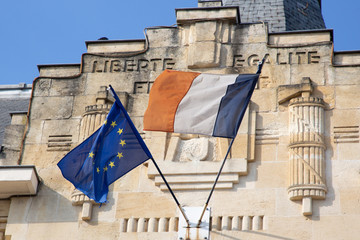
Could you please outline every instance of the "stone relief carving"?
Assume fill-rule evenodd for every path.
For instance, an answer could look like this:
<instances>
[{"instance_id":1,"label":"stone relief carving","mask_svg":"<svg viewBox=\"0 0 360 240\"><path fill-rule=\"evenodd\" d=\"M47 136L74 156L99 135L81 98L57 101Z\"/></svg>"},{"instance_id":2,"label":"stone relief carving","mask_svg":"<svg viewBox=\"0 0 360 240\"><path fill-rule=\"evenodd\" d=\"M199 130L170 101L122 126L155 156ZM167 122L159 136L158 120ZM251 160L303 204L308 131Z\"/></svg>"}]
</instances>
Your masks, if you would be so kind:
<instances>
[{"instance_id":1,"label":"stone relief carving","mask_svg":"<svg viewBox=\"0 0 360 240\"><path fill-rule=\"evenodd\" d=\"M215 156L213 152L213 147L215 143L214 139L207 137L191 134L177 134L175 133L171 135L170 145L171 143L172 145L171 151L168 150L166 156L166 160L183 162L190 161L213 161ZM181 151L178 150L181 149Z\"/></svg>"},{"instance_id":2,"label":"stone relief carving","mask_svg":"<svg viewBox=\"0 0 360 240\"><path fill-rule=\"evenodd\" d=\"M179 217L153 217L149 218L139 217L133 217L129 218L120 218L120 233L145 232L177 232L179 228ZM255 216L211 216L212 222L211 227L212 231L254 231L265 230L264 221L265 216L261 215Z\"/></svg>"},{"instance_id":3,"label":"stone relief carving","mask_svg":"<svg viewBox=\"0 0 360 240\"><path fill-rule=\"evenodd\" d=\"M359 126L334 126L333 132L334 136L334 143L359 143Z\"/></svg>"},{"instance_id":4,"label":"stone relief carving","mask_svg":"<svg viewBox=\"0 0 360 240\"><path fill-rule=\"evenodd\" d=\"M48 145L47 151L70 151L72 142L72 135L66 134L68 135L62 134L64 135L50 135L49 134L47 146Z\"/></svg>"},{"instance_id":5,"label":"stone relief carving","mask_svg":"<svg viewBox=\"0 0 360 240\"><path fill-rule=\"evenodd\" d=\"M323 99L310 96L313 90L310 79L304 77L301 84L285 86L280 86L278 93L278 102L283 103L289 100L289 129L290 141L289 145L290 177L288 192L290 200L302 200L302 211L303 215L312 215L312 199L325 199L327 188L325 182L325 152L326 146L324 142L324 109L325 107Z\"/></svg>"},{"instance_id":6,"label":"stone relief carving","mask_svg":"<svg viewBox=\"0 0 360 240\"><path fill-rule=\"evenodd\" d=\"M325 199L325 194L327 190L325 183L325 150L326 148L323 137L324 131L324 106L322 98L306 97L299 97L291 100L289 105L290 119L290 143L289 147L290 153L290 185L288 189L289 196L291 200L303 200L303 215L312 215L311 199Z\"/></svg>"},{"instance_id":7,"label":"stone relief carving","mask_svg":"<svg viewBox=\"0 0 360 240\"><path fill-rule=\"evenodd\" d=\"M200 137L202 138L188 140L184 145L184 147L183 148L187 158L188 159L192 161L205 161L209 154L209 139L204 137Z\"/></svg>"}]
</instances>

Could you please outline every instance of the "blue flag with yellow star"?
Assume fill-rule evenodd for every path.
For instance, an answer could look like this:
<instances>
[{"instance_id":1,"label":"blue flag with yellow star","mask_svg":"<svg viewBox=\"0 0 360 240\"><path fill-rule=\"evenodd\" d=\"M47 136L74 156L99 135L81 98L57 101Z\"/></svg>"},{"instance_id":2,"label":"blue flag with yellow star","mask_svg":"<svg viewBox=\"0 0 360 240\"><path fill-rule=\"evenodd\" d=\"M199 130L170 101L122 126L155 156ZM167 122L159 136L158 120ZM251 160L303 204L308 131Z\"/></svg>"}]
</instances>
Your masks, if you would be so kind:
<instances>
[{"instance_id":1,"label":"blue flag with yellow star","mask_svg":"<svg viewBox=\"0 0 360 240\"><path fill-rule=\"evenodd\" d=\"M114 95L115 101L103 125L87 139L67 154L58 164L59 167L64 177L71 182L74 186L96 202L102 203L106 202L108 191L108 186L116 180L147 160L152 158L151 154L148 149L114 91L111 89Z\"/></svg>"}]
</instances>

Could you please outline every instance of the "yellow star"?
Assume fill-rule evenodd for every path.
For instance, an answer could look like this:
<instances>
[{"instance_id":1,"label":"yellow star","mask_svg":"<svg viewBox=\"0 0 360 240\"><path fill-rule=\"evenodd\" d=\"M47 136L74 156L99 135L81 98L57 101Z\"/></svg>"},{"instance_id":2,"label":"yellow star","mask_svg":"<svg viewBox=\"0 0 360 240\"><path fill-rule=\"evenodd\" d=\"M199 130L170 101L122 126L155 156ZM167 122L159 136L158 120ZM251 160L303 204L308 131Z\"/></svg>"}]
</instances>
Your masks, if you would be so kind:
<instances>
[{"instance_id":1,"label":"yellow star","mask_svg":"<svg viewBox=\"0 0 360 240\"><path fill-rule=\"evenodd\" d=\"M111 168L115 166L114 162L110 161L109 165Z\"/></svg>"},{"instance_id":2,"label":"yellow star","mask_svg":"<svg viewBox=\"0 0 360 240\"><path fill-rule=\"evenodd\" d=\"M93 152L90 152L89 155L90 158L93 158L94 156Z\"/></svg>"},{"instance_id":3,"label":"yellow star","mask_svg":"<svg viewBox=\"0 0 360 240\"><path fill-rule=\"evenodd\" d=\"M122 153L118 153L117 156L120 160L123 156L123 154Z\"/></svg>"},{"instance_id":4,"label":"yellow star","mask_svg":"<svg viewBox=\"0 0 360 240\"><path fill-rule=\"evenodd\" d=\"M113 121L111 124L112 127L115 127L117 125L116 122L117 121Z\"/></svg>"},{"instance_id":5,"label":"yellow star","mask_svg":"<svg viewBox=\"0 0 360 240\"><path fill-rule=\"evenodd\" d=\"M100 171L100 169L98 168L96 170L98 174Z\"/></svg>"},{"instance_id":6,"label":"yellow star","mask_svg":"<svg viewBox=\"0 0 360 240\"><path fill-rule=\"evenodd\" d=\"M120 136L122 133L123 131L124 130L119 128L118 132Z\"/></svg>"},{"instance_id":7,"label":"yellow star","mask_svg":"<svg viewBox=\"0 0 360 240\"><path fill-rule=\"evenodd\" d=\"M104 125L108 124L107 123L107 118L104 122Z\"/></svg>"},{"instance_id":8,"label":"yellow star","mask_svg":"<svg viewBox=\"0 0 360 240\"><path fill-rule=\"evenodd\" d=\"M103 169L105 173L108 169L107 166L106 166L103 168Z\"/></svg>"},{"instance_id":9,"label":"yellow star","mask_svg":"<svg viewBox=\"0 0 360 240\"><path fill-rule=\"evenodd\" d=\"M125 142L125 140L121 140L120 143L121 146L122 144L122 148L126 143Z\"/></svg>"}]
</instances>

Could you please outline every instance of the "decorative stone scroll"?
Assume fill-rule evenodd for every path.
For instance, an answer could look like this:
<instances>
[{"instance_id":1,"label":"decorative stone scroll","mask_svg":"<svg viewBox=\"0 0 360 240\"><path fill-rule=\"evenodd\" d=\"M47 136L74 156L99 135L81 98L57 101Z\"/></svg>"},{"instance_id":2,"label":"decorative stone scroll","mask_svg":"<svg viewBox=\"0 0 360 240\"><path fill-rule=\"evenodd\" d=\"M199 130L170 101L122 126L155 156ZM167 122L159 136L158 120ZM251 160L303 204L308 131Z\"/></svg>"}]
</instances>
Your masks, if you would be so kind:
<instances>
[{"instance_id":1,"label":"decorative stone scroll","mask_svg":"<svg viewBox=\"0 0 360 240\"><path fill-rule=\"evenodd\" d=\"M325 195L327 190L325 183L325 151L326 147L324 143L324 104L322 98L309 97L307 92L304 96L290 100L289 108L290 116L290 143L289 147L290 155L290 185L288 189L288 193L291 200L303 200L303 215L312 215L312 199L325 199Z\"/></svg>"}]
</instances>

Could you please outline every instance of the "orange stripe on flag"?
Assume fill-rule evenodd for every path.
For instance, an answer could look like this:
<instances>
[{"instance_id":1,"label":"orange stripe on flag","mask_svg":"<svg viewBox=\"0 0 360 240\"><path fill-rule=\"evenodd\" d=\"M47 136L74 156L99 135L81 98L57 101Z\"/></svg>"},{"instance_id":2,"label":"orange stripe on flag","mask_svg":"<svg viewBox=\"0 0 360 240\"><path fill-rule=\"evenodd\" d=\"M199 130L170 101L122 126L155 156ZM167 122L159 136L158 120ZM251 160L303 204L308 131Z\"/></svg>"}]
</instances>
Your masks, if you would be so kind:
<instances>
[{"instance_id":1,"label":"orange stripe on flag","mask_svg":"<svg viewBox=\"0 0 360 240\"><path fill-rule=\"evenodd\" d=\"M148 107L144 115L144 130L157 131L174 132L174 120L176 111L179 104L182 99L186 94L191 86L193 80L201 73L189 72L183 72L171 70L164 70L158 77L155 81L151 89L149 97L149 102Z\"/></svg>"}]
</instances>

